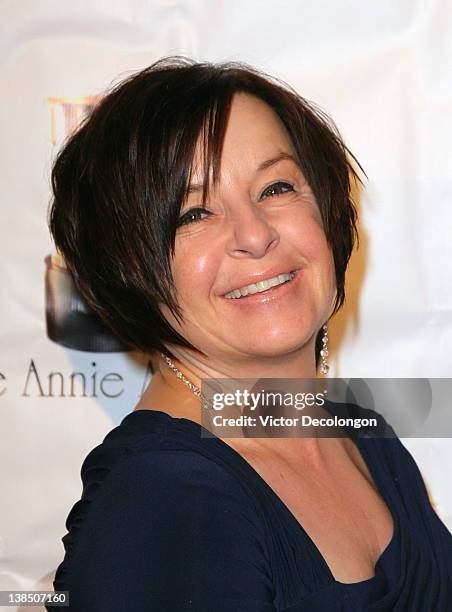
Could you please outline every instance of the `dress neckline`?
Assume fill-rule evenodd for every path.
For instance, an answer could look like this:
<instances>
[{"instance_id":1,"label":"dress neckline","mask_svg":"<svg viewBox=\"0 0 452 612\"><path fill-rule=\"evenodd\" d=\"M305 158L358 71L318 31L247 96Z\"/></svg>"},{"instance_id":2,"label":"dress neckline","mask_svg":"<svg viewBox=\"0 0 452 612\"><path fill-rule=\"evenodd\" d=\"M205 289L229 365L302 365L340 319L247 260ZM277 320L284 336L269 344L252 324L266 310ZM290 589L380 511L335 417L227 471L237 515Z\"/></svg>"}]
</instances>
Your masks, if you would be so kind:
<instances>
[{"instance_id":1,"label":"dress neckline","mask_svg":"<svg viewBox=\"0 0 452 612\"><path fill-rule=\"evenodd\" d=\"M386 505L392 517L393 527L392 537L377 559L374 565L374 575L365 580L354 582L342 582L336 579L319 548L286 504L276 492L247 460L237 451L219 437L197 422L183 417L175 417L163 411L147 408L132 411L124 418L123 422L136 413L149 413L158 418L162 418L173 424L180 424L201 439L209 439L219 446L224 452L234 458L266 491L285 515L288 524L296 537L301 536L307 540L315 553L328 576L330 582L347 589L359 588L363 586L372 584L381 578L380 569L385 559L394 547L399 535L399 520L397 511L387 488L377 472L367 446L362 443L362 438L350 436L351 440L355 445L372 478L374 486Z\"/></svg>"}]
</instances>

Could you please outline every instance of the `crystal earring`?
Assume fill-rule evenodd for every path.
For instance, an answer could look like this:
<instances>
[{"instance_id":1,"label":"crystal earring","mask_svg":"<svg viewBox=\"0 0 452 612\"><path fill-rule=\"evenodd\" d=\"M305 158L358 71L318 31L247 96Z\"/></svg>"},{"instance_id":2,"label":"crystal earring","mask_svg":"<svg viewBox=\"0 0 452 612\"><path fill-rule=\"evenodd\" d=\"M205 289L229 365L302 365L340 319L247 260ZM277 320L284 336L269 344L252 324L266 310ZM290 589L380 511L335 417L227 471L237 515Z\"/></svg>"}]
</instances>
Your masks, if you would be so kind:
<instances>
[{"instance_id":1,"label":"crystal earring","mask_svg":"<svg viewBox=\"0 0 452 612\"><path fill-rule=\"evenodd\" d=\"M319 368L320 373L326 375L329 370L329 366L327 362L327 358L329 354L328 347L328 330L326 322L323 326L322 347L320 351L321 362Z\"/></svg>"}]
</instances>

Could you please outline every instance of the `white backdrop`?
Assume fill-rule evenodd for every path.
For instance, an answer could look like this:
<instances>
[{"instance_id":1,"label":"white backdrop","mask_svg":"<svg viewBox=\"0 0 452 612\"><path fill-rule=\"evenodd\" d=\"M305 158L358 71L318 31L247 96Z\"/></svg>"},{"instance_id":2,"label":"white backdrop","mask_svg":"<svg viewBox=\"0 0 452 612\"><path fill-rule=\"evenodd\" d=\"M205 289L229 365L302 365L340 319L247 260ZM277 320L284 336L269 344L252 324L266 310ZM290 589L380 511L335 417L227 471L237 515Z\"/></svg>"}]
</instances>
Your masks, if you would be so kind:
<instances>
[{"instance_id":1,"label":"white backdrop","mask_svg":"<svg viewBox=\"0 0 452 612\"><path fill-rule=\"evenodd\" d=\"M452 317L451 181L452 41L451 10L447 0L383 0L379 2L315 0L176 0L7 1L0 2L1 58L0 228L2 295L0 307L0 452L2 504L0 526L0 590L33 589L50 584L55 567L62 561L66 514L81 494L80 467L85 456L134 406L147 379L144 361L122 352L100 353L70 349L49 339L46 329L45 257L54 252L46 225L51 161L64 136L91 103L111 83L167 54L184 54L199 60L242 60L286 80L331 115L369 176L365 192L360 195L361 247L350 262L347 308L330 324L333 349L331 376L349 377L451 377ZM452 453L449 439L406 439L405 443L417 460L441 517L452 530L452 493L449 487ZM88 386L69 388L72 372L83 372Z\"/></svg>"}]
</instances>

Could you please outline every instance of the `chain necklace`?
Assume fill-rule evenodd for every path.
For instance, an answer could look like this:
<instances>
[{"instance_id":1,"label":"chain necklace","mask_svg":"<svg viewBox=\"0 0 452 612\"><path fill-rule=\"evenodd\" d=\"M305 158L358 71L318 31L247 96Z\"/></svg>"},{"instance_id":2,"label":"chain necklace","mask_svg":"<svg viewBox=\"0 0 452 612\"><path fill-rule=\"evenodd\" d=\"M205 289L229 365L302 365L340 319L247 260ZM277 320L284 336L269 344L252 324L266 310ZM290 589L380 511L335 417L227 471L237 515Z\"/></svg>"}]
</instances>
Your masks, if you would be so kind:
<instances>
[{"instance_id":1,"label":"chain necklace","mask_svg":"<svg viewBox=\"0 0 452 612\"><path fill-rule=\"evenodd\" d=\"M200 399L202 409L203 409L210 413L211 409L211 403L198 387L187 378L180 369L178 369L171 359L167 355L160 353L161 357L165 363L173 372L190 390L198 399ZM323 349L321 352L322 360L321 367L321 372L326 374L328 371L328 366L325 360L326 355L328 355L327 346L328 337L327 336L327 327L325 323L323 327L324 331L324 335L322 339L323 343ZM323 365L325 369L322 369Z\"/></svg>"},{"instance_id":2,"label":"chain necklace","mask_svg":"<svg viewBox=\"0 0 452 612\"><path fill-rule=\"evenodd\" d=\"M174 373L190 390L194 395L200 399L201 403L201 407L205 410L209 412L210 410L210 402L197 386L193 383L184 375L182 371L177 368L173 362L166 354L160 353L161 357L165 363Z\"/></svg>"}]
</instances>

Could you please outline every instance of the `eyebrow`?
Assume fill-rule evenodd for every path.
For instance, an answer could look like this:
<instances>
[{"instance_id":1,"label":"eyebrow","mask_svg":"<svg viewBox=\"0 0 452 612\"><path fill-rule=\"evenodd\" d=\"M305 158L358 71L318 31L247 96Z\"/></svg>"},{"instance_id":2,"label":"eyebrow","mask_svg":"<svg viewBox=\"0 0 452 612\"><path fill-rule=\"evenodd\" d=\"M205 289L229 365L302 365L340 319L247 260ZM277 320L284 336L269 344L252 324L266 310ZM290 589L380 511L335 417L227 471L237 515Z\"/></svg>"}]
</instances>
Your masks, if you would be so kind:
<instances>
[{"instance_id":1,"label":"eyebrow","mask_svg":"<svg viewBox=\"0 0 452 612\"><path fill-rule=\"evenodd\" d=\"M294 156L288 153L282 152L274 157L264 161L257 167L256 172L260 172L268 169L272 167L280 162L285 160L289 160L293 162L298 166L298 163ZM187 194L196 193L202 191L203 185L199 183L193 183L188 186Z\"/></svg>"},{"instance_id":2,"label":"eyebrow","mask_svg":"<svg viewBox=\"0 0 452 612\"><path fill-rule=\"evenodd\" d=\"M275 165L281 161L288 160L292 161L298 165L297 161L293 155L283 152L280 153L280 154L273 158L266 160L259 165L256 171L262 171L267 169Z\"/></svg>"}]
</instances>

